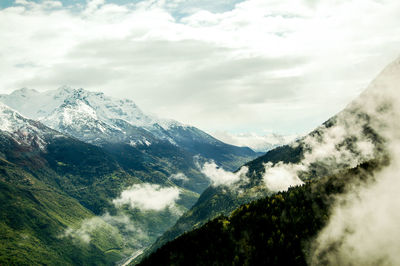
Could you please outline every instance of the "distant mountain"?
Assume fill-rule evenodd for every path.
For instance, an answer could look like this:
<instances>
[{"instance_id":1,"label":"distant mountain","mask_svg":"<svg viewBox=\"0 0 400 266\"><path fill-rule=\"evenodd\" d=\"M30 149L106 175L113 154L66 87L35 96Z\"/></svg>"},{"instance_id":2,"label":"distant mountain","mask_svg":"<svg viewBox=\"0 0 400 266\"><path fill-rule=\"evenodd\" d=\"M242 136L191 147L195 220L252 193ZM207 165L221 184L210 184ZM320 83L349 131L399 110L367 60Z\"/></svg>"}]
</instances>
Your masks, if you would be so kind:
<instances>
[{"instance_id":1,"label":"distant mountain","mask_svg":"<svg viewBox=\"0 0 400 266\"><path fill-rule=\"evenodd\" d=\"M257 156L255 152L248 148L225 144L202 131L194 127L182 124L173 120L161 119L144 113L130 100L115 99L98 92L91 92L81 89L74 89L64 86L57 90L42 92L24 88L7 95L0 95L0 101L17 110L25 116L39 121L54 129L89 143L110 148L110 144L123 144L140 149L147 149L148 146L162 144L165 150L166 145L178 147L194 155L198 155L208 160L213 160L219 165L232 171L243 163Z\"/></svg>"},{"instance_id":2,"label":"distant mountain","mask_svg":"<svg viewBox=\"0 0 400 266\"><path fill-rule=\"evenodd\" d=\"M146 157L139 154L135 165L122 166L115 156L101 147L86 143L49 128L41 123L24 117L16 111L0 103L0 248L0 264L50 264L59 263L63 265L85 264L110 265L149 244L176 221L180 214L192 205L199 195L173 183L168 172L185 171L181 160L185 159L180 150L167 152L176 156L168 161L172 164L167 166L158 158ZM158 211L134 209L117 206L112 202L133 185L154 188L155 192L163 188L178 194L173 208ZM193 166L188 170L191 174L187 179L203 175ZM128 229L135 226L135 230Z\"/></svg>"},{"instance_id":3,"label":"distant mountain","mask_svg":"<svg viewBox=\"0 0 400 266\"><path fill-rule=\"evenodd\" d=\"M241 133L235 134L221 131L213 132L213 136L220 140L233 145L240 146L245 146L250 148L255 151L260 152L266 152L280 146L286 145L292 142L296 139L302 136L294 134L292 135L283 135L274 133L261 135L254 133Z\"/></svg>"},{"instance_id":4,"label":"distant mountain","mask_svg":"<svg viewBox=\"0 0 400 266\"><path fill-rule=\"evenodd\" d=\"M393 123L391 119L394 109L393 98L398 95L398 84L400 84L400 57L382 71L382 72L358 98L352 102L342 111L309 134L297 140L291 144L275 148L264 155L244 165L248 170L248 181L238 184L233 188L222 186L211 186L204 191L195 205L178 220L176 224L161 236L157 241L142 257L144 257L180 235L195 228L199 228L207 222L220 215L228 216L231 212L240 206L256 199L271 195L276 192L270 189L265 182L272 168L281 179L297 175L301 182L308 182L326 176L331 176L369 161L377 159L387 161L389 157L386 128Z\"/></svg>"}]
</instances>

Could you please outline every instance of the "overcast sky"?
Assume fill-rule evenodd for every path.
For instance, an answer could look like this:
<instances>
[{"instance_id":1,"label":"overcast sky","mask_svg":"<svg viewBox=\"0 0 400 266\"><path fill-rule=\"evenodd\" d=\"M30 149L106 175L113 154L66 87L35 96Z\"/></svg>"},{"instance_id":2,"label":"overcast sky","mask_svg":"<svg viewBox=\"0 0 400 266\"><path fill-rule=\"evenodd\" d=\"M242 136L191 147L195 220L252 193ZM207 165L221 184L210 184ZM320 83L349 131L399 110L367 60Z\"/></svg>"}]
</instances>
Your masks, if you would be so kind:
<instances>
[{"instance_id":1,"label":"overcast sky","mask_svg":"<svg viewBox=\"0 0 400 266\"><path fill-rule=\"evenodd\" d=\"M340 110L361 92L385 65L400 55L400 0L343 0L329 1L307 0L231 0L134 0L50 1L0 0L0 93L7 93L24 86L41 91L55 89L64 85L96 91L102 91L111 96L129 98L136 102L144 111L194 125L208 132L225 131L237 133L252 132L260 134L270 132L289 134L307 132Z\"/></svg>"}]
</instances>

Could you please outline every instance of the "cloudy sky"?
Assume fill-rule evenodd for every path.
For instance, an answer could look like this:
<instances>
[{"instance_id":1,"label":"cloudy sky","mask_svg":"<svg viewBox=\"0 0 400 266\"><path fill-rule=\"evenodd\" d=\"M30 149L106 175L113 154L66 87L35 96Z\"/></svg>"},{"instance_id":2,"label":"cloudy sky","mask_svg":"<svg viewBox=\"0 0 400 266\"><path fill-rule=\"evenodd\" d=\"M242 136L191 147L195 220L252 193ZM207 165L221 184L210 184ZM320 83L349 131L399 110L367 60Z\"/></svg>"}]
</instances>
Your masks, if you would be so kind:
<instances>
[{"instance_id":1,"label":"cloudy sky","mask_svg":"<svg viewBox=\"0 0 400 266\"><path fill-rule=\"evenodd\" d=\"M219 0L89 0L54 1L0 0L0 93L8 93L23 86L41 91L57 88L62 85L104 92L110 96L131 98L145 111L197 126L209 132L224 131L235 133L254 132L260 134L274 132L283 134L304 133L310 130L341 109L354 98L385 65L400 55L400 0L337 0L329 1L307 0Z\"/></svg>"}]
</instances>

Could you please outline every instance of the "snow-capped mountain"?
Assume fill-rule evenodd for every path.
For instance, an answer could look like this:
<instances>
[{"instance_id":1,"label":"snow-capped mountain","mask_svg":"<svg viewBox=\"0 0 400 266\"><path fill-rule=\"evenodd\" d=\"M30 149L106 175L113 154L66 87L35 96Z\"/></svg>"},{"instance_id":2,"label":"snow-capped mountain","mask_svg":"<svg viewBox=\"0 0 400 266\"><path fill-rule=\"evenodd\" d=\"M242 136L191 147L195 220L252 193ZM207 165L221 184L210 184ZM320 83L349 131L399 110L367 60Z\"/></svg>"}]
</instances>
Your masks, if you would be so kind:
<instances>
[{"instance_id":1,"label":"snow-capped mountain","mask_svg":"<svg viewBox=\"0 0 400 266\"><path fill-rule=\"evenodd\" d=\"M0 101L17 110L24 116L37 120L54 129L83 141L100 146L115 144L123 144L144 150L151 145L172 145L187 151L193 155L200 155L207 159L211 159L231 170L235 170L235 168L245 161L254 158L257 154L247 147L238 147L224 143L194 127L182 124L174 120L162 119L144 113L133 101L126 99L118 99L107 96L103 93L87 91L83 89L75 89L65 86L56 90L41 92L25 88L15 91L8 95L0 95Z\"/></svg>"},{"instance_id":2,"label":"snow-capped mountain","mask_svg":"<svg viewBox=\"0 0 400 266\"><path fill-rule=\"evenodd\" d=\"M160 120L145 114L130 100L120 100L105 96L103 93L91 92L80 89L74 89L67 87L62 87L57 90L44 92L43 93L25 88L15 91L9 95L1 95L0 100L9 106L17 110L27 117L40 121L50 127L73 136L90 143L98 144L102 142L125 142L133 144L149 144L151 140L160 139L168 139L171 143L173 140L163 131L172 126L185 127L176 121Z\"/></svg>"},{"instance_id":3,"label":"snow-capped mountain","mask_svg":"<svg viewBox=\"0 0 400 266\"><path fill-rule=\"evenodd\" d=\"M0 103L0 131L21 145L26 145L40 148L41 150L45 149L47 139L50 137L56 137L54 136L62 137L59 133L51 129L36 121L28 119L24 117L16 111L10 108L2 103Z\"/></svg>"}]
</instances>

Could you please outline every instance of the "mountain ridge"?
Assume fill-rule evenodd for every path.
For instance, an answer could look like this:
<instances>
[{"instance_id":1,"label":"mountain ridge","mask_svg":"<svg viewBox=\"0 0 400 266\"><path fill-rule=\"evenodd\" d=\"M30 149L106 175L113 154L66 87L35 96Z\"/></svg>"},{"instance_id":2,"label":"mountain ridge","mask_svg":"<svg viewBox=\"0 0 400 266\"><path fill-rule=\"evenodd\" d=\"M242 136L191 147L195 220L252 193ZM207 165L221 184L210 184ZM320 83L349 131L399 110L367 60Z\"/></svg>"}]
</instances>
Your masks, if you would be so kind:
<instances>
[{"instance_id":1,"label":"mountain ridge","mask_svg":"<svg viewBox=\"0 0 400 266\"><path fill-rule=\"evenodd\" d=\"M246 147L238 147L221 142L210 135L192 126L182 124L174 120L157 118L146 114L132 101L128 99L118 99L107 96L100 92L92 92L81 89L74 89L64 86L56 90L41 92L29 89L23 89L17 90L7 95L0 95L0 101L17 110L22 114L33 119L37 119L52 128L61 132L75 137L83 141L100 146L111 143L126 144L140 149L155 144L165 145L165 142L183 149L192 154L201 156L208 160L213 160L218 164L232 171L245 161L255 158L259 154Z\"/></svg>"},{"instance_id":2,"label":"mountain ridge","mask_svg":"<svg viewBox=\"0 0 400 266\"><path fill-rule=\"evenodd\" d=\"M400 57L391 63L376 77L372 81L362 94L346 106L346 108L325 122L307 135L290 144L276 148L257 158L245 164L248 169L248 175L249 181L242 184L238 183L239 188L219 187L209 187L201 194L197 203L177 221L177 223L160 237L153 246L134 262L136 263L168 242L193 229L199 228L207 222L220 215L228 216L236 208L253 200L270 195L277 191L271 190L266 182L276 174L281 178L297 178L292 184L305 183L323 176L333 175L342 170L356 167L365 162L381 157L388 158L388 137L385 132L387 127L392 123L391 118L394 110L393 97L398 91L398 86L400 79ZM247 197L241 198L237 195L245 195L249 193Z\"/></svg>"}]
</instances>

